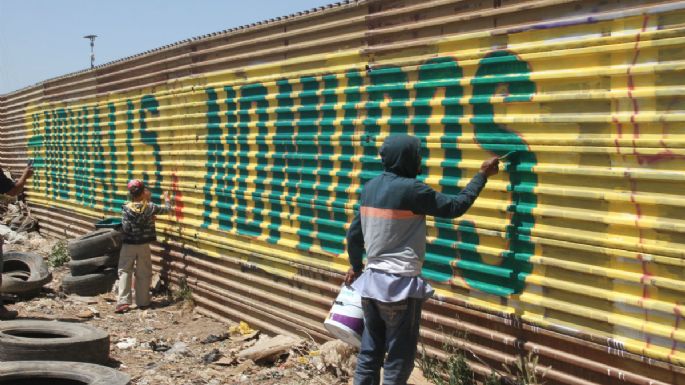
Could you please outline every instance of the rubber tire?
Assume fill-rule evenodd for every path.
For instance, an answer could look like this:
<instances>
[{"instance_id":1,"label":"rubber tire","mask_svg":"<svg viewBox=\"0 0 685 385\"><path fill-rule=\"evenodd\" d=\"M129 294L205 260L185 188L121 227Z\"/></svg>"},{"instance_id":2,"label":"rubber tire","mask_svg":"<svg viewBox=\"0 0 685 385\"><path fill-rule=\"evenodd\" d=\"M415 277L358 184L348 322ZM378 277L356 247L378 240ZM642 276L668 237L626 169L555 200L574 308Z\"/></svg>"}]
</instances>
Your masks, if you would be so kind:
<instances>
[{"instance_id":1,"label":"rubber tire","mask_svg":"<svg viewBox=\"0 0 685 385\"><path fill-rule=\"evenodd\" d=\"M106 331L86 324L77 323L35 320L0 321L0 361L33 361L37 360L86 362L99 364L109 362L109 336ZM37 334L67 336L50 338L17 336L9 333L18 331Z\"/></svg>"},{"instance_id":2,"label":"rubber tire","mask_svg":"<svg viewBox=\"0 0 685 385\"><path fill-rule=\"evenodd\" d=\"M86 363L76 362L52 361L14 361L0 363L0 383L11 383L39 385L44 385L53 384L55 380L69 380L83 382L84 385L130 385L130 377L126 374L120 372L108 367Z\"/></svg>"},{"instance_id":3,"label":"rubber tire","mask_svg":"<svg viewBox=\"0 0 685 385\"><path fill-rule=\"evenodd\" d=\"M24 281L27 281L30 277L30 271L20 271L16 270L18 271L12 271L7 273L8 277L20 279Z\"/></svg>"},{"instance_id":4,"label":"rubber tire","mask_svg":"<svg viewBox=\"0 0 685 385\"><path fill-rule=\"evenodd\" d=\"M68 294L75 294L83 296L93 296L106 293L110 291L118 277L117 273L117 269L109 268L97 272L80 276L72 276L71 274L67 274L63 277L62 286L63 291Z\"/></svg>"},{"instance_id":5,"label":"rubber tire","mask_svg":"<svg viewBox=\"0 0 685 385\"><path fill-rule=\"evenodd\" d=\"M93 273L104 267L111 267L113 268L118 266L119 257L118 253L111 253L113 254L76 261L70 261L68 265L71 271L71 275L75 277Z\"/></svg>"},{"instance_id":6,"label":"rubber tire","mask_svg":"<svg viewBox=\"0 0 685 385\"><path fill-rule=\"evenodd\" d=\"M118 253L122 244L122 233L111 229L100 229L73 240L68 243L68 250L72 260L82 260L95 257L113 253Z\"/></svg>"},{"instance_id":7,"label":"rubber tire","mask_svg":"<svg viewBox=\"0 0 685 385\"><path fill-rule=\"evenodd\" d=\"M2 284L0 287L0 292L14 294L24 297L36 295L41 291L42 287L52 280L52 275L49 270L46 262L43 257L35 253L13 252L6 252L2 258L4 271L2 275ZM26 280L19 277L21 274L12 274L13 270L15 272L27 272L30 274ZM27 269L12 269L13 262L25 265Z\"/></svg>"}]
</instances>

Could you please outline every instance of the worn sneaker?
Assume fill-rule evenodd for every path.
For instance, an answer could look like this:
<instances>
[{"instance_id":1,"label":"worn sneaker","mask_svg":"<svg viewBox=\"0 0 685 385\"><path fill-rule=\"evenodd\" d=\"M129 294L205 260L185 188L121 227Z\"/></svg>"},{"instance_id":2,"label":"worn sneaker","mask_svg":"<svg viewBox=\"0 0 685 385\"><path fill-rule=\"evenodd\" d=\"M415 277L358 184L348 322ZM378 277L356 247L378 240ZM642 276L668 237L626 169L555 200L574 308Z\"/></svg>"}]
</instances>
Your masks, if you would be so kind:
<instances>
[{"instance_id":1,"label":"worn sneaker","mask_svg":"<svg viewBox=\"0 0 685 385\"><path fill-rule=\"evenodd\" d=\"M10 310L3 306L0 306L0 320L13 320L17 318L18 314L18 312L13 310Z\"/></svg>"},{"instance_id":2,"label":"worn sneaker","mask_svg":"<svg viewBox=\"0 0 685 385\"><path fill-rule=\"evenodd\" d=\"M130 307L129 306L128 304L118 304L115 309L115 313L120 314L122 314L128 312Z\"/></svg>"}]
</instances>

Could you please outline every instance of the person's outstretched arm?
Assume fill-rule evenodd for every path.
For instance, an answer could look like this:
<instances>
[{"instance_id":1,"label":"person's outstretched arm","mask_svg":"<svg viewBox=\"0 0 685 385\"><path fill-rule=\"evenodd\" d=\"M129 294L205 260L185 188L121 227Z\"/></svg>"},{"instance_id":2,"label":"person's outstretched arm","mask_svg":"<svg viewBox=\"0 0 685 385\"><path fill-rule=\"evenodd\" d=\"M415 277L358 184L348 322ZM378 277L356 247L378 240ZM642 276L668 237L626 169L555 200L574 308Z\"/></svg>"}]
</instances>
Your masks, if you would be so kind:
<instances>
[{"instance_id":1,"label":"person's outstretched arm","mask_svg":"<svg viewBox=\"0 0 685 385\"><path fill-rule=\"evenodd\" d=\"M171 201L168 193L166 192L162 194L164 201L164 206L151 203L150 205L153 211L152 213L153 215L169 213L172 209Z\"/></svg>"},{"instance_id":2,"label":"person's outstretched arm","mask_svg":"<svg viewBox=\"0 0 685 385\"><path fill-rule=\"evenodd\" d=\"M0 169L0 192L12 196L16 196L20 194L23 190L23 188L27 180L32 176L34 171L32 166L27 166L24 170L21 177L15 182L13 182L8 178L4 174Z\"/></svg>"},{"instance_id":3,"label":"person's outstretched arm","mask_svg":"<svg viewBox=\"0 0 685 385\"><path fill-rule=\"evenodd\" d=\"M483 162L479 171L459 194L453 196L441 193L436 191L424 183L417 180L414 187L414 191L415 195L413 213L449 218L455 218L464 214L473 204L485 185L488 177L498 173L499 158L494 157Z\"/></svg>"}]
</instances>

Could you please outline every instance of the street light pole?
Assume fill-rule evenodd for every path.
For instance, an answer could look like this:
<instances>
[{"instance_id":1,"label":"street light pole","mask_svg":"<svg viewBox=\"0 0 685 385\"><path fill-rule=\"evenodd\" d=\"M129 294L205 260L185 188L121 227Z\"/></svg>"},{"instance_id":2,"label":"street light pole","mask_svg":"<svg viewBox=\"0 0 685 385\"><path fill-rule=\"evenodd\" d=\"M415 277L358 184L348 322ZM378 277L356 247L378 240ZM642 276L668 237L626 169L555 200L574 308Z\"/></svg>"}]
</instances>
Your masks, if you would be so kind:
<instances>
[{"instance_id":1,"label":"street light pole","mask_svg":"<svg viewBox=\"0 0 685 385\"><path fill-rule=\"evenodd\" d=\"M83 37L90 40L91 54L91 69L95 68L94 67L95 56L94 53L94 42L97 35L87 35Z\"/></svg>"}]
</instances>

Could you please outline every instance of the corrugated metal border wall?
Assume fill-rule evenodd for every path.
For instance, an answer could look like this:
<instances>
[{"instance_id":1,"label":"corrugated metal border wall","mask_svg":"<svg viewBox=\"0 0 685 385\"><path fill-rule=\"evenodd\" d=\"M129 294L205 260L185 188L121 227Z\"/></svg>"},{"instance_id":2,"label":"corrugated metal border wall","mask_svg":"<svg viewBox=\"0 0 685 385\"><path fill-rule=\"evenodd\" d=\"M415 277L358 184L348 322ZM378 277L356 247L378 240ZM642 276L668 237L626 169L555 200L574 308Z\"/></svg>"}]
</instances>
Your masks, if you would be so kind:
<instances>
[{"instance_id":1,"label":"corrugated metal border wall","mask_svg":"<svg viewBox=\"0 0 685 385\"><path fill-rule=\"evenodd\" d=\"M440 295L426 306L422 335L430 351L436 353L454 330L466 330L468 338L456 340L484 361L471 360L478 373L488 373L482 361L496 366L526 352L538 353L550 384L685 384L685 331L680 329L685 267L683 205L685 26L685 1L591 1L565 0L518 1L401 0L349 2L181 42L85 71L54 79L0 97L0 164L18 173L29 157L36 158L38 169L28 197L45 231L69 237L88 231L98 217L116 212L125 197L124 180L141 174L156 190L172 190L179 205L174 218L161 218L162 243L155 248L156 268L175 279L188 278L201 311L213 316L240 319L276 333L308 333L319 339L327 339L322 323L345 269L342 238L361 184L378 172L377 145L391 132L409 132L424 138L425 181L447 192L458 192L486 156L519 150L500 175L492 179L474 208L458 221L429 220L429 248L424 273L435 282Z\"/></svg>"}]
</instances>

